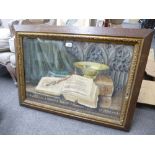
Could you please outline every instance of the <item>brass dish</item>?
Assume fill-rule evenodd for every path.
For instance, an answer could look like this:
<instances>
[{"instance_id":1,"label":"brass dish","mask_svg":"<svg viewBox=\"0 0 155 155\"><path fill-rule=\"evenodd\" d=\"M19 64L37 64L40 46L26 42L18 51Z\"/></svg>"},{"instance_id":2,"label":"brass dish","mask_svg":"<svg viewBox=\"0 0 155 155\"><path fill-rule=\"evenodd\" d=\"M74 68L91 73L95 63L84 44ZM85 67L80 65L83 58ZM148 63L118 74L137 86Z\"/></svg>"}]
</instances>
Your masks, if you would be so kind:
<instances>
[{"instance_id":1,"label":"brass dish","mask_svg":"<svg viewBox=\"0 0 155 155\"><path fill-rule=\"evenodd\" d=\"M80 62L75 62L74 65L75 67L80 69L85 77L91 78L95 79L93 78L96 78L97 74L101 71L109 69L109 66L104 64L92 62L86 61L82 61Z\"/></svg>"}]
</instances>

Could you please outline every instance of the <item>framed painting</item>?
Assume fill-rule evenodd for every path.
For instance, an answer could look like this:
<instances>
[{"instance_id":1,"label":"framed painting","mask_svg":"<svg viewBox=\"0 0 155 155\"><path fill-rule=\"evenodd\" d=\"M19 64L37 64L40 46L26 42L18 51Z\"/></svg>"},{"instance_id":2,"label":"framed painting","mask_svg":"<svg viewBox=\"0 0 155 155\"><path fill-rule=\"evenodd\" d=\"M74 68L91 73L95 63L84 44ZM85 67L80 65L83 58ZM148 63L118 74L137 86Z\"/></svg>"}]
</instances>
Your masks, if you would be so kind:
<instances>
[{"instance_id":1,"label":"framed painting","mask_svg":"<svg viewBox=\"0 0 155 155\"><path fill-rule=\"evenodd\" d=\"M100 28L90 27L86 28L74 27L61 27L39 26L19 26L15 27L16 33L16 48L17 70L19 97L20 104L26 106L69 117L87 121L119 129L129 130L133 115L141 84L151 43L153 31L148 29L124 29Z\"/></svg>"}]
</instances>

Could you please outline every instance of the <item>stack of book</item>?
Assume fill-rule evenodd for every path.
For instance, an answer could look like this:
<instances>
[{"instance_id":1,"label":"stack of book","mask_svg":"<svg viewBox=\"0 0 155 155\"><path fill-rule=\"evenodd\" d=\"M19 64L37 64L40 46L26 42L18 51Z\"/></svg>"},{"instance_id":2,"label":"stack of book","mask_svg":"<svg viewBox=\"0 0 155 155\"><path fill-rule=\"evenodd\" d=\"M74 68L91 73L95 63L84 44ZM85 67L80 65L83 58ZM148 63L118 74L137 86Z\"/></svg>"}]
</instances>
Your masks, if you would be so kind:
<instances>
[{"instance_id":1,"label":"stack of book","mask_svg":"<svg viewBox=\"0 0 155 155\"><path fill-rule=\"evenodd\" d=\"M100 75L98 76L97 76L95 80L95 84L98 86L99 90L100 99L99 102L99 106L103 108L109 108L111 106L112 100L112 96L114 88L113 82L110 76Z\"/></svg>"}]
</instances>

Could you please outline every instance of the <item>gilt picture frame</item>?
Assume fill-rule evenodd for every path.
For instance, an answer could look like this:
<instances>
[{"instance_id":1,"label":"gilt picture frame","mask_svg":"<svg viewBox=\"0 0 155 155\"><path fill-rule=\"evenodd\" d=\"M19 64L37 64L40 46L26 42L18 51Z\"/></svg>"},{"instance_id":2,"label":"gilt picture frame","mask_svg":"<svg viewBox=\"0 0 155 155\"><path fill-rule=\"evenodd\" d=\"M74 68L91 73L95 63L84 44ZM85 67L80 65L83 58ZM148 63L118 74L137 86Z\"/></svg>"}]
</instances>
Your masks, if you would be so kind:
<instances>
[{"instance_id":1,"label":"gilt picture frame","mask_svg":"<svg viewBox=\"0 0 155 155\"><path fill-rule=\"evenodd\" d=\"M129 130L133 116L141 84L152 39L153 31L149 29L134 29L87 27L73 27L33 26L27 25L25 26L16 26L16 49L17 73L19 96L19 101L21 105L73 118L124 130Z\"/></svg>"}]
</instances>

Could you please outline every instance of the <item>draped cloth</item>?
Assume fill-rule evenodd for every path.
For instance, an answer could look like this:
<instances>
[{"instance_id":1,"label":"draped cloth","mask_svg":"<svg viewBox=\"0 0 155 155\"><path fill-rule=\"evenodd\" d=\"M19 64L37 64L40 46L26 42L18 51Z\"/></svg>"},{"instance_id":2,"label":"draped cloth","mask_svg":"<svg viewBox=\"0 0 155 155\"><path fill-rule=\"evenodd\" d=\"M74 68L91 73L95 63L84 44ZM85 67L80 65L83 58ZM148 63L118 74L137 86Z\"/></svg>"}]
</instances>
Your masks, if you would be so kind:
<instances>
[{"instance_id":1,"label":"draped cloth","mask_svg":"<svg viewBox=\"0 0 155 155\"><path fill-rule=\"evenodd\" d=\"M63 42L59 41L46 40L36 39L31 39L25 38L23 42L24 42L24 55L25 71L25 75L26 81L31 83L36 85L41 78L41 77L46 76L48 76L47 75L49 71L55 71L60 72L66 70L68 73L69 74L73 73L74 69L73 63L74 63L76 59L67 53L65 46L63 46Z\"/></svg>"}]
</instances>

